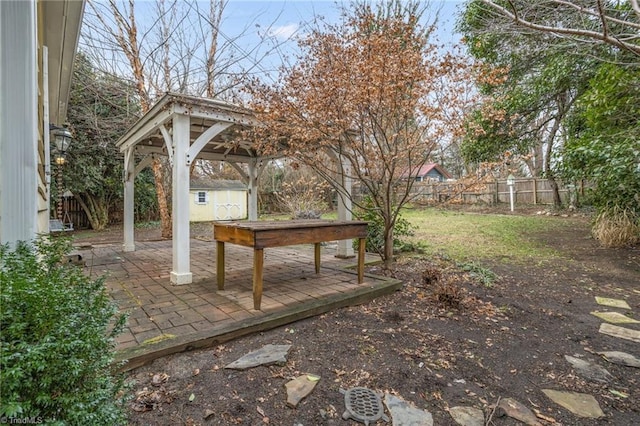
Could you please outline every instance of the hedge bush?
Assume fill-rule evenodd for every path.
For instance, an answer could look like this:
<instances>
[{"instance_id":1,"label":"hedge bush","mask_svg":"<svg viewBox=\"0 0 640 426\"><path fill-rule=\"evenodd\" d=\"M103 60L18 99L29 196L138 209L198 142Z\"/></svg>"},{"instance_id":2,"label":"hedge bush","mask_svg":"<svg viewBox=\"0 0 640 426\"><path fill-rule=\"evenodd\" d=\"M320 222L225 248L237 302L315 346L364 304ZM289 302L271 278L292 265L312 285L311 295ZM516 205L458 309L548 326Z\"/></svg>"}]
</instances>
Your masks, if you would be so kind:
<instances>
[{"instance_id":1,"label":"hedge bush","mask_svg":"<svg viewBox=\"0 0 640 426\"><path fill-rule=\"evenodd\" d=\"M29 419L47 424L68 425L117 425L126 423L124 412L124 376L115 372L114 360L115 337L123 328L125 320L106 293L103 279L94 280L86 276L79 267L64 265L63 259L70 249L69 240L43 237L31 243L20 243L13 249L6 245L0 247L0 416L9 422Z\"/></svg>"}]
</instances>

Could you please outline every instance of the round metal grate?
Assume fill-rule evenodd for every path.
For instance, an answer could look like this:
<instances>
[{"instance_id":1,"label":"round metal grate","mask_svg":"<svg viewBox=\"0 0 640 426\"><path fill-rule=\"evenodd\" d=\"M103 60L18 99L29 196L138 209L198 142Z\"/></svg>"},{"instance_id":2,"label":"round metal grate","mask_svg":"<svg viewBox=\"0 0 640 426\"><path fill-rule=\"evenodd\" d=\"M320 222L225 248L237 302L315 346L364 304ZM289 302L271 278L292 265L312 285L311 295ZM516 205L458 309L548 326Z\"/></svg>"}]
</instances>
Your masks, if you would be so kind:
<instances>
[{"instance_id":1,"label":"round metal grate","mask_svg":"<svg viewBox=\"0 0 640 426\"><path fill-rule=\"evenodd\" d=\"M384 413L384 409L380 397L373 391L367 388L361 387L355 387L345 391L341 390L344 395L346 411L342 415L344 420L351 419L362 422L367 426L371 421L375 421L382 419L388 422L388 418Z\"/></svg>"}]
</instances>

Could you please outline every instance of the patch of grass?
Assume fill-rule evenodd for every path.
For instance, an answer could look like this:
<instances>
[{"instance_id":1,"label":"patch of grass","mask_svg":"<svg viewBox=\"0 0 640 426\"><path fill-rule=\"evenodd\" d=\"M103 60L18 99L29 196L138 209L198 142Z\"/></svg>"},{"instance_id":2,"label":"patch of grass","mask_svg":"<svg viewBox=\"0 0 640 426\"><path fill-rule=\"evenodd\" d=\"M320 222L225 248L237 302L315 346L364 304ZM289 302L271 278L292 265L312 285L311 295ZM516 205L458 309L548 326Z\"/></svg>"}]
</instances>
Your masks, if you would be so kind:
<instances>
[{"instance_id":1,"label":"patch of grass","mask_svg":"<svg viewBox=\"0 0 640 426\"><path fill-rule=\"evenodd\" d=\"M502 306L498 307L498 312L502 314L507 315L511 313L511 308L507 305L500 305Z\"/></svg>"},{"instance_id":2,"label":"patch of grass","mask_svg":"<svg viewBox=\"0 0 640 426\"><path fill-rule=\"evenodd\" d=\"M331 212L327 212L322 214L321 218L323 219L330 220L337 220L337 211L333 211Z\"/></svg>"},{"instance_id":3,"label":"patch of grass","mask_svg":"<svg viewBox=\"0 0 640 426\"><path fill-rule=\"evenodd\" d=\"M162 342L163 341L173 339L177 336L176 335L170 334L164 334L164 333L160 335L143 341L142 345L150 345Z\"/></svg>"},{"instance_id":4,"label":"patch of grass","mask_svg":"<svg viewBox=\"0 0 640 426\"><path fill-rule=\"evenodd\" d=\"M443 259L465 264L471 262L477 262L473 271L485 285L491 285L492 272L479 266L483 261L507 260L511 263L531 263L540 264L559 257L560 253L546 246L541 238L536 238L537 234L574 227L577 222L585 219L563 218L533 215L528 216L497 214L484 214L446 210L435 208L411 208L403 209L402 216L410 223L413 235L404 238L403 243L415 252L430 256L438 256ZM260 220L290 220L289 216L285 214L263 216ZM337 219L336 211L321 215L323 219Z\"/></svg>"},{"instance_id":5,"label":"patch of grass","mask_svg":"<svg viewBox=\"0 0 640 426\"><path fill-rule=\"evenodd\" d=\"M462 270L469 273L471 277L477 280L487 287L490 287L494 284L498 277L494 272L489 269L482 266L474 262L466 262L458 265Z\"/></svg>"},{"instance_id":6,"label":"patch of grass","mask_svg":"<svg viewBox=\"0 0 640 426\"><path fill-rule=\"evenodd\" d=\"M160 226L160 221L146 221L148 222L143 222L135 223L135 228L138 229L150 229L159 228Z\"/></svg>"},{"instance_id":7,"label":"patch of grass","mask_svg":"<svg viewBox=\"0 0 640 426\"><path fill-rule=\"evenodd\" d=\"M73 239L80 239L93 237L98 231L92 230L94 229L88 229L90 230L86 230L74 231L73 235Z\"/></svg>"},{"instance_id":8,"label":"patch of grass","mask_svg":"<svg viewBox=\"0 0 640 426\"><path fill-rule=\"evenodd\" d=\"M559 229L572 223L572 219L564 218L560 220L554 217L540 216L515 216L495 214L479 214L449 211L433 208L405 210L402 215L414 226L414 236L408 238L408 241L421 244L426 253L432 255L437 253L460 262L489 259L507 259L511 262L545 261L559 256L556 251L546 247L531 236L543 231L547 232L555 228Z\"/></svg>"}]
</instances>

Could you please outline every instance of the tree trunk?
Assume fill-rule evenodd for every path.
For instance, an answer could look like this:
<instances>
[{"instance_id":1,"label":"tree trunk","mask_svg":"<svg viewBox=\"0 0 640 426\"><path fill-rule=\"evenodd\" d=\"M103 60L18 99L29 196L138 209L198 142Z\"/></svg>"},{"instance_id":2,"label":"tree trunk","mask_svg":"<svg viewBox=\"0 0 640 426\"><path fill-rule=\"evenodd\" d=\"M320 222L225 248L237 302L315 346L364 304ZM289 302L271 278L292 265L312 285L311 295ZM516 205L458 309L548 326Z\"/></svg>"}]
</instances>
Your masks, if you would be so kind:
<instances>
[{"instance_id":1,"label":"tree trunk","mask_svg":"<svg viewBox=\"0 0 640 426\"><path fill-rule=\"evenodd\" d=\"M393 230L393 225L388 225L385 220L384 239L385 241L383 251L383 267L387 270L391 268L393 262L394 248L393 239L394 241Z\"/></svg>"},{"instance_id":2,"label":"tree trunk","mask_svg":"<svg viewBox=\"0 0 640 426\"><path fill-rule=\"evenodd\" d=\"M551 187L553 195L553 201L554 207L558 208L561 207L562 203L561 198L559 192L559 187L553 173L549 172L547 175L547 178Z\"/></svg>"},{"instance_id":3,"label":"tree trunk","mask_svg":"<svg viewBox=\"0 0 640 426\"><path fill-rule=\"evenodd\" d=\"M215 83L216 71L215 73L216 58L216 54L218 50L218 40L219 30L225 5L227 4L222 0L210 0L209 20L210 22L210 44L206 63L207 69L207 81L206 96L212 98L216 96Z\"/></svg>"},{"instance_id":4,"label":"tree trunk","mask_svg":"<svg viewBox=\"0 0 640 426\"><path fill-rule=\"evenodd\" d=\"M92 229L97 230L104 230L108 224L108 207L91 196L86 194L87 202L79 195L74 195L74 197L78 202L86 215L90 223Z\"/></svg>"},{"instance_id":5,"label":"tree trunk","mask_svg":"<svg viewBox=\"0 0 640 426\"><path fill-rule=\"evenodd\" d=\"M138 31L133 0L129 0L129 2L121 5L122 11L116 2L110 2L109 7L113 15L117 27L113 29L106 20L102 18L98 10L93 6L97 17L111 34L124 53L130 64L139 98L142 114L146 113L151 108L151 97L147 88L147 74L145 74L144 62L141 58L141 51L138 38ZM172 238L172 228L171 213L168 207L162 165L159 159L155 158L152 163L161 222L162 238ZM165 7L162 2L159 7ZM169 86L164 90L171 90Z\"/></svg>"},{"instance_id":6,"label":"tree trunk","mask_svg":"<svg viewBox=\"0 0 640 426\"><path fill-rule=\"evenodd\" d=\"M159 210L161 222L161 234L163 238L172 238L172 220L171 213L168 206L166 194L164 186L164 177L162 171L162 164L158 158L154 158L152 162L152 168L154 175Z\"/></svg>"},{"instance_id":7,"label":"tree trunk","mask_svg":"<svg viewBox=\"0 0 640 426\"><path fill-rule=\"evenodd\" d=\"M551 131L551 135L548 140L545 161L546 176L551 186L553 193L553 197L554 207L559 208L562 204L559 192L559 188L555 178L555 174L552 170L551 167L552 146L560 124L560 120L556 119L553 126Z\"/></svg>"}]
</instances>

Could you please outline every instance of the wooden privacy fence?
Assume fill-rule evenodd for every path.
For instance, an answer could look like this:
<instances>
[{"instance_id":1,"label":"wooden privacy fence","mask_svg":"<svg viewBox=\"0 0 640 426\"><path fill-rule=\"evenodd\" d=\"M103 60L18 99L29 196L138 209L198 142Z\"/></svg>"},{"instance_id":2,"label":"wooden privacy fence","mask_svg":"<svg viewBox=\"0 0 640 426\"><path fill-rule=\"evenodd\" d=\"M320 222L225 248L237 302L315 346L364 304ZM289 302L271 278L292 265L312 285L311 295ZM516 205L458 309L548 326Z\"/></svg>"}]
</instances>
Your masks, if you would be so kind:
<instances>
[{"instance_id":1,"label":"wooden privacy fence","mask_svg":"<svg viewBox=\"0 0 640 426\"><path fill-rule=\"evenodd\" d=\"M63 210L64 218L63 222L72 224L74 229L86 229L90 228L90 223L86 214L76 199L72 197L63 197Z\"/></svg>"},{"instance_id":2,"label":"wooden privacy fence","mask_svg":"<svg viewBox=\"0 0 640 426\"><path fill-rule=\"evenodd\" d=\"M415 182L411 190L412 201L421 204L431 203L452 202L467 204L485 203L489 204L506 203L510 202L509 188L506 179L500 179L484 184L475 184L470 188L468 184L453 182L431 183ZM516 178L514 188L514 202L518 204L553 204L553 191L548 179L528 178ZM572 191L558 181L560 197L564 205L569 203ZM583 189L582 184L577 190L582 193Z\"/></svg>"},{"instance_id":3,"label":"wooden privacy fence","mask_svg":"<svg viewBox=\"0 0 640 426\"><path fill-rule=\"evenodd\" d=\"M71 223L74 229L91 229L91 224L87 215L77 200L73 197L63 197L63 209L64 223ZM124 209L121 201L110 204L108 215L109 221L108 225L118 225L123 223L123 213ZM136 210L135 221L155 221L159 220L159 214L155 211L151 211L147 214L141 217ZM52 211L52 214L55 215L56 211ZM53 207L55 210L55 205Z\"/></svg>"}]
</instances>

